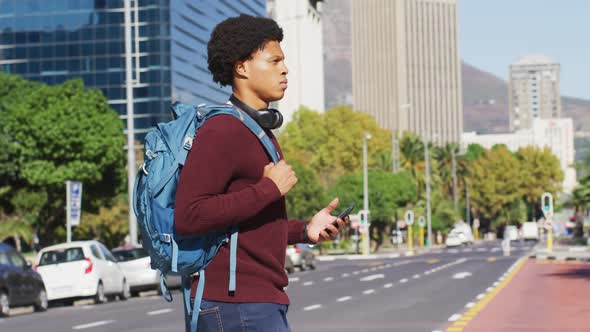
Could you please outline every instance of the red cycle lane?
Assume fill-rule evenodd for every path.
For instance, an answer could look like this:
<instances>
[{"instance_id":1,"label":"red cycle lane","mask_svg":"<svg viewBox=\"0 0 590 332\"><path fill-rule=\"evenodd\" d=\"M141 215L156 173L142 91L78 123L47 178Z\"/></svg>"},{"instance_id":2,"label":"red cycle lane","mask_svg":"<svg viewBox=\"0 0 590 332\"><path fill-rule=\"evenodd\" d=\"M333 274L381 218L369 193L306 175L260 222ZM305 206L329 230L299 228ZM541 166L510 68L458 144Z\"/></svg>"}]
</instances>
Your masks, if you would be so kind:
<instances>
[{"instance_id":1,"label":"red cycle lane","mask_svg":"<svg viewBox=\"0 0 590 332\"><path fill-rule=\"evenodd\" d=\"M526 262L513 278L488 304L463 327L462 332L527 332L531 331L590 332L590 263L585 262L532 260Z\"/></svg>"}]
</instances>

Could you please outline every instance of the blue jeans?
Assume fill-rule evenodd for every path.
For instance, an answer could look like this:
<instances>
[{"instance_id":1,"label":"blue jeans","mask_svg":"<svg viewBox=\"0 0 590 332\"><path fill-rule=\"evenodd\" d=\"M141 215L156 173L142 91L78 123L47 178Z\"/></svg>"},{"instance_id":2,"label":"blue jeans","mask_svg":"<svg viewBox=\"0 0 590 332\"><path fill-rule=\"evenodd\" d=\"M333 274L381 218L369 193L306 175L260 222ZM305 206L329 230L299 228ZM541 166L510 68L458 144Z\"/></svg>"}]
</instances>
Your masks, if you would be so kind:
<instances>
[{"instance_id":1,"label":"blue jeans","mask_svg":"<svg viewBox=\"0 0 590 332\"><path fill-rule=\"evenodd\" d=\"M284 305L272 303L232 303L203 300L201 304L201 311L199 314L198 326L197 328L198 332L249 332L253 331L260 332L291 332L286 316L288 309L288 305Z\"/></svg>"}]
</instances>

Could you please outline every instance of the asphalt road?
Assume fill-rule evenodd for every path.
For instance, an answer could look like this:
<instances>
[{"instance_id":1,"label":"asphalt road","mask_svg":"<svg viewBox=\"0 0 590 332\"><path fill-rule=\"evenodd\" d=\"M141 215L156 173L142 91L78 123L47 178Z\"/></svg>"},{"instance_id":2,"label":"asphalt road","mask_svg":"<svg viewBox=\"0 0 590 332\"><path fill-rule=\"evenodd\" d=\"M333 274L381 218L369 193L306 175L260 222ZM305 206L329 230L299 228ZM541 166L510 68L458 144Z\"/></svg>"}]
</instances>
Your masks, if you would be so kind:
<instances>
[{"instance_id":1,"label":"asphalt road","mask_svg":"<svg viewBox=\"0 0 590 332\"><path fill-rule=\"evenodd\" d=\"M319 262L316 270L297 272L290 275L290 283L287 291L291 299L288 317L293 331L402 331L407 332L444 330L454 315L465 310L465 306L487 290L520 257L528 253L533 244L514 244L511 257L502 256L499 241L466 248L436 250L431 253L410 257L358 260L339 260ZM116 301L101 305L78 304L68 307L54 307L43 313L33 313L26 309L19 309L7 319L0 319L0 332L16 331L20 332L35 331L53 332L62 331L183 331L182 295L174 291L174 302L168 303L157 296L144 296L122 302Z\"/></svg>"}]
</instances>

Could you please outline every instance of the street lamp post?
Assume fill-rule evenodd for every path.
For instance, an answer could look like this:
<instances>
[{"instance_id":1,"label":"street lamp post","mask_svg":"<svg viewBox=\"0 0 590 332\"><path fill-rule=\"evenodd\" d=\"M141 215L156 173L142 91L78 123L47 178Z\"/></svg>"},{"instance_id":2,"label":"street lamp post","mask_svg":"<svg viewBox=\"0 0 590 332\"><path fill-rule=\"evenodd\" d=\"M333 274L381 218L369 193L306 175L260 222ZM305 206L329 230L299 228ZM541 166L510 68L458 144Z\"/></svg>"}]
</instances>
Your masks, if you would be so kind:
<instances>
[{"instance_id":1,"label":"street lamp post","mask_svg":"<svg viewBox=\"0 0 590 332\"><path fill-rule=\"evenodd\" d=\"M133 209L133 190L136 167L135 154L134 108L133 90L134 84L132 73L132 57L131 14L131 5L130 0L124 0L124 16L125 42L126 90L127 128L128 180L129 228L130 244L137 244L137 224L135 215Z\"/></svg>"},{"instance_id":2,"label":"street lamp post","mask_svg":"<svg viewBox=\"0 0 590 332\"><path fill-rule=\"evenodd\" d=\"M371 139L370 133L365 133L363 137L363 209L367 215L366 225L366 231L362 233L362 237L363 251L364 254L369 254L369 248L370 241L369 230L368 213L369 209L368 192L368 173L367 150L367 141Z\"/></svg>"}]
</instances>

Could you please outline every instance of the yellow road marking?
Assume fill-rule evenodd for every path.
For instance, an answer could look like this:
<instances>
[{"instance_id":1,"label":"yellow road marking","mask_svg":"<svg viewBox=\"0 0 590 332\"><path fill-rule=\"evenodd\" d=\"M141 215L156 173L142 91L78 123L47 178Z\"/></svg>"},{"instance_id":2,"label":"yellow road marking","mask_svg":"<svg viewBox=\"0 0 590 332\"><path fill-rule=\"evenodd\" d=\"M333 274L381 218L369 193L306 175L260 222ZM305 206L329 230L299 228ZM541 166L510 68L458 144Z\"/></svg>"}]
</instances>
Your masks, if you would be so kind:
<instances>
[{"instance_id":1,"label":"yellow road marking","mask_svg":"<svg viewBox=\"0 0 590 332\"><path fill-rule=\"evenodd\" d=\"M497 258L495 257L491 257L486 260L489 262L493 262L497 260Z\"/></svg>"},{"instance_id":2,"label":"yellow road marking","mask_svg":"<svg viewBox=\"0 0 590 332\"><path fill-rule=\"evenodd\" d=\"M474 306L467 311L457 320L449 327L444 331L449 332L461 332L476 315L486 307L489 302L510 282L522 267L526 263L527 259L522 259L514 267L512 271L491 291L484 297L474 304ZM489 262L497 260L493 257L492 257L488 259Z\"/></svg>"},{"instance_id":3,"label":"yellow road marking","mask_svg":"<svg viewBox=\"0 0 590 332\"><path fill-rule=\"evenodd\" d=\"M434 264L440 262L440 260L438 259L431 259L426 262L429 264Z\"/></svg>"}]
</instances>

